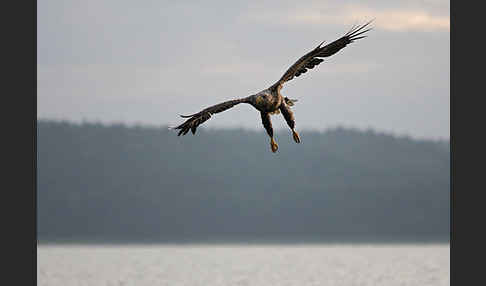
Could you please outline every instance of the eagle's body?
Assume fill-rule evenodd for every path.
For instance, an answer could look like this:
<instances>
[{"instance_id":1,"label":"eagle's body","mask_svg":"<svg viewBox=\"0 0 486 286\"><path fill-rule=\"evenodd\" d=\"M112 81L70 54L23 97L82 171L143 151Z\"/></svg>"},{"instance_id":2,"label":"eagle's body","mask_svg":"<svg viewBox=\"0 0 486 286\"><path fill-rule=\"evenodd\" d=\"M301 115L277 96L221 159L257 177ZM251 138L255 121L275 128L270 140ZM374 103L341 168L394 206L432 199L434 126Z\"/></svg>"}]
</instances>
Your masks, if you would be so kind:
<instances>
[{"instance_id":1,"label":"eagle's body","mask_svg":"<svg viewBox=\"0 0 486 286\"><path fill-rule=\"evenodd\" d=\"M251 105L261 112L265 112L269 113L276 112L284 100L281 94L277 91L273 91L266 89L254 95L248 97L248 100Z\"/></svg>"},{"instance_id":2,"label":"eagle's body","mask_svg":"<svg viewBox=\"0 0 486 286\"><path fill-rule=\"evenodd\" d=\"M190 129L194 135L198 126L210 118L213 114L221 112L241 103L246 103L251 105L260 112L262 123L268 134L271 140L270 143L272 152L276 152L279 149L273 137L273 130L270 115L281 113L292 131L294 141L300 144L300 138L298 134L295 130L295 121L293 113L290 107L294 105L295 100L290 99L282 96L280 92L284 83L304 73L318 65L322 62L324 57L328 57L336 53L350 43L358 39L366 37L361 35L371 29L362 30L371 23L369 22L361 26L353 27L349 32L339 39L321 48L322 43L313 50L303 56L293 64L277 82L268 88L256 94L243 98L231 100L209 107L197 113L188 116L180 115L184 118L190 118L174 129L180 129L178 135L186 135Z\"/></svg>"}]
</instances>

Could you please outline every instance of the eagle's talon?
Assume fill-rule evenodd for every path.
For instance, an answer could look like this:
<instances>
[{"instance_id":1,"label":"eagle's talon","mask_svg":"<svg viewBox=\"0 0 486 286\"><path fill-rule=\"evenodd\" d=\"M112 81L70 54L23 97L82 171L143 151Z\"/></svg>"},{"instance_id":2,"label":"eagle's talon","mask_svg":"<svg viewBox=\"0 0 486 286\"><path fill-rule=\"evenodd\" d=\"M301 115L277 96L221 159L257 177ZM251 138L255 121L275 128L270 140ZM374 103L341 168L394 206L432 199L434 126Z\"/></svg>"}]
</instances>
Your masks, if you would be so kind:
<instances>
[{"instance_id":1,"label":"eagle's talon","mask_svg":"<svg viewBox=\"0 0 486 286\"><path fill-rule=\"evenodd\" d=\"M293 138L296 143L300 143L301 142L299 134L294 130L292 130L293 136Z\"/></svg>"},{"instance_id":2,"label":"eagle's talon","mask_svg":"<svg viewBox=\"0 0 486 286\"><path fill-rule=\"evenodd\" d=\"M272 152L275 153L278 149L278 145L273 138L271 138L271 142L270 143Z\"/></svg>"}]
</instances>

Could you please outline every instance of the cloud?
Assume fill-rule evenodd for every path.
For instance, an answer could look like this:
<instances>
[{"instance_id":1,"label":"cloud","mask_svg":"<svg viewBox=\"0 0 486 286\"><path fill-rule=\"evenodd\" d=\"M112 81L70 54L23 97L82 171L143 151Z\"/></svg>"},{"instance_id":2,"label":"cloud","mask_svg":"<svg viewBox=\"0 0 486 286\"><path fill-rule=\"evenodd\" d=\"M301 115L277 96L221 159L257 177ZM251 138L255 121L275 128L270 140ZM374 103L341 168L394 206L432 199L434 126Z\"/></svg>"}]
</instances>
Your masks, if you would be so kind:
<instances>
[{"instance_id":1,"label":"cloud","mask_svg":"<svg viewBox=\"0 0 486 286\"><path fill-rule=\"evenodd\" d=\"M252 12L244 16L246 20L279 25L350 25L358 23L363 23L371 19L375 19L373 26L384 30L395 31L420 31L424 32L437 31L450 31L450 16L436 15L424 9L418 8L384 8L378 9L365 7L357 5L347 5L342 8L330 9L318 6L307 8L289 9L281 11L266 11Z\"/></svg>"},{"instance_id":2,"label":"cloud","mask_svg":"<svg viewBox=\"0 0 486 286\"><path fill-rule=\"evenodd\" d=\"M448 16L435 16L425 11L421 10L376 10L355 6L348 9L346 15L348 15L348 20L356 20L363 19L368 16L376 19L374 26L387 30L398 31L414 30L421 31L450 30L450 20Z\"/></svg>"}]
</instances>

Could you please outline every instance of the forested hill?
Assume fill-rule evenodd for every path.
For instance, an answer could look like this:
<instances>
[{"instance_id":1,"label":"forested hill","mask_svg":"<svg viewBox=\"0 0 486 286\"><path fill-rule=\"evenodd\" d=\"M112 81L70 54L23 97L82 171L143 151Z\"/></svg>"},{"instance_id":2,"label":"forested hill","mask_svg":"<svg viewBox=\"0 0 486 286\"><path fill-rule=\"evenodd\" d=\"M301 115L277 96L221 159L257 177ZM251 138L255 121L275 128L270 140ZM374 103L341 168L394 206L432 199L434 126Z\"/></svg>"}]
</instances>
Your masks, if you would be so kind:
<instances>
[{"instance_id":1,"label":"forested hill","mask_svg":"<svg viewBox=\"0 0 486 286\"><path fill-rule=\"evenodd\" d=\"M449 142L418 141L375 133L338 128L323 133L301 131L302 144L293 143L290 130L277 131L276 138L280 148L275 155L270 150L269 141L264 129L260 131L199 129L197 134L178 137L174 131L163 127L126 127L122 125L77 124L39 120L37 127L37 197L38 241L43 242L56 241L95 242L143 242L282 241L447 241L449 237L450 173Z\"/></svg>"}]
</instances>

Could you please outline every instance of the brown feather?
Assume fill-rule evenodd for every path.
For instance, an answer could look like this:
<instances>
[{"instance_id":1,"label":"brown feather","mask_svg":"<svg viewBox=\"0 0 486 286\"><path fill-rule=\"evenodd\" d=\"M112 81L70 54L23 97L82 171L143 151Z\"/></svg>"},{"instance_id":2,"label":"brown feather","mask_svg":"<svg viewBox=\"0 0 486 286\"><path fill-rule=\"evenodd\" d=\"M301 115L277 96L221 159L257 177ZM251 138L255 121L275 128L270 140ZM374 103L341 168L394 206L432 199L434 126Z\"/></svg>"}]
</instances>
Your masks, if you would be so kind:
<instances>
[{"instance_id":1,"label":"brown feather","mask_svg":"<svg viewBox=\"0 0 486 286\"><path fill-rule=\"evenodd\" d=\"M232 100L221 103L207 108L197 113L190 115L179 115L183 118L189 118L185 122L174 128L175 129L180 129L178 136L182 135L186 135L190 131L194 134L196 133L197 127L206 121L210 119L212 114L219 113L231 108L236 105L240 103L246 102L246 99L235 99L237 100Z\"/></svg>"},{"instance_id":2,"label":"brown feather","mask_svg":"<svg viewBox=\"0 0 486 286\"><path fill-rule=\"evenodd\" d=\"M271 89L274 89L286 82L289 81L295 77L297 77L318 65L323 61L324 61L323 57L327 57L331 56L351 43L356 40L366 37L367 36L359 36L365 33L373 28L364 29L374 20L372 20L360 26L353 26L344 36L333 42L322 47L323 42L314 49L303 56L296 61L284 74L279 81L272 85Z\"/></svg>"}]
</instances>

